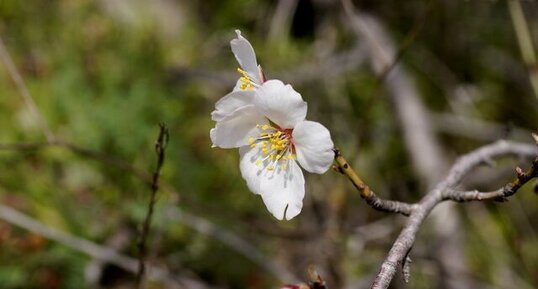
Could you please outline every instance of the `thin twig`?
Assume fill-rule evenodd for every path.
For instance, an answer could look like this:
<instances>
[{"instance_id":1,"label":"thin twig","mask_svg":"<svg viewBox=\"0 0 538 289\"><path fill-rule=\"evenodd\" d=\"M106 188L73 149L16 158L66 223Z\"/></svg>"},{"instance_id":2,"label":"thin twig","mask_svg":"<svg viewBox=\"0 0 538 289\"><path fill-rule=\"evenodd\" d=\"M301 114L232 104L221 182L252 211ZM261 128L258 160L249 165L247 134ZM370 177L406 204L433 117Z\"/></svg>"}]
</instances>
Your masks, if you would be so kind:
<instances>
[{"instance_id":1,"label":"thin twig","mask_svg":"<svg viewBox=\"0 0 538 289\"><path fill-rule=\"evenodd\" d=\"M443 200L450 200L458 202L483 201L487 200L506 201L509 197L513 195L524 185L532 179L538 177L538 156L534 161L531 167L527 172L523 172L521 168L516 167L516 179L495 191L487 192L481 192L476 190L470 191L466 191L448 190L443 193Z\"/></svg>"},{"instance_id":2,"label":"thin twig","mask_svg":"<svg viewBox=\"0 0 538 289\"><path fill-rule=\"evenodd\" d=\"M159 188L158 183L162 166L163 166L165 159L165 153L169 138L169 133L166 124L162 123L161 122L159 135L155 144L155 151L157 155L157 164L153 174L151 188L151 194L147 212L140 235L138 244L139 254L138 259L139 263L138 270L136 277L136 288L144 287L143 284L143 280L146 268L145 263L147 252L146 243L148 237L156 199L156 195Z\"/></svg>"},{"instance_id":3,"label":"thin twig","mask_svg":"<svg viewBox=\"0 0 538 289\"><path fill-rule=\"evenodd\" d=\"M21 75L17 69L1 37L0 38L0 58L4 64L7 68L8 72L15 84L23 100L25 105L30 113L39 124L45 135L48 141L51 142L55 140L55 136L50 129L46 121L40 112L36 104L28 90Z\"/></svg>"},{"instance_id":4,"label":"thin twig","mask_svg":"<svg viewBox=\"0 0 538 289\"><path fill-rule=\"evenodd\" d=\"M370 188L357 174L341 154L339 150L335 149L335 160L338 165L337 170L342 173L346 175L355 187L359 192L361 197L365 200L367 204L377 210L387 212L399 213L406 216L410 215L414 209L414 205L407 203L396 201L388 200L384 200L378 197Z\"/></svg>"}]
</instances>

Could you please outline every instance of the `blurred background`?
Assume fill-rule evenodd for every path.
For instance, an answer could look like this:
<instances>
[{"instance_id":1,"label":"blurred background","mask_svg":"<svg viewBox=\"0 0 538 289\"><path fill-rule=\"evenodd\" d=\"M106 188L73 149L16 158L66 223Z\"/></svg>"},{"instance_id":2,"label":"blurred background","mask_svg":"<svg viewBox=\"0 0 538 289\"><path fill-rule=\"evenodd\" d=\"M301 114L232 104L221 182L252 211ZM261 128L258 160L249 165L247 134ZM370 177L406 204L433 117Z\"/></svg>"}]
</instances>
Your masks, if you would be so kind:
<instances>
[{"instance_id":1,"label":"blurred background","mask_svg":"<svg viewBox=\"0 0 538 289\"><path fill-rule=\"evenodd\" d=\"M176 0L37 0L31 1L1 0L0 5L0 165L0 288L133 288L138 229L145 215L150 192L150 175L155 167L154 143L162 121L170 127L170 140L148 246L148 263L167 273L152 277L148 288L278 288L283 284L306 280L306 267L313 265L331 288L367 288L407 218L375 211L364 203L345 177L330 170L324 176L307 174L303 212L293 220L279 222L269 214L260 198L249 192L239 172L237 150L210 149L209 129L215 125L209 117L216 101L230 91L239 75L229 44L238 28L251 42L268 78L278 78L293 85L309 105L308 118L328 126L336 145L371 187L384 198L415 202L443 177L457 156L501 138L531 143L529 132L538 130L538 73L535 49L538 37L538 3L534 1L405 1L256 0L200 1ZM533 184L528 185L507 203L444 204L436 208L420 231L413 249L410 284L397 275L391 288L538 288L538 201ZM508 158L497 161L495 166L476 169L461 188L493 190L513 179L516 164L528 169L529 159ZM101 250L104 246L119 251L120 257Z\"/></svg>"}]
</instances>

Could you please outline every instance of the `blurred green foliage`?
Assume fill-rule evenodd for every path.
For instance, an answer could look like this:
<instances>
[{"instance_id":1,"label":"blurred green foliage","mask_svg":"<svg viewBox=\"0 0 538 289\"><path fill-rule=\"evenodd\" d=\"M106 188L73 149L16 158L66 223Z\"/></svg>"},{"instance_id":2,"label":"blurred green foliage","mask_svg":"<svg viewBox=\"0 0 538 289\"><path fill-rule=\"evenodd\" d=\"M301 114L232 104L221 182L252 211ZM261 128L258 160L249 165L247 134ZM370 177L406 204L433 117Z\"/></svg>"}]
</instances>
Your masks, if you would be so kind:
<instances>
[{"instance_id":1,"label":"blurred green foliage","mask_svg":"<svg viewBox=\"0 0 538 289\"><path fill-rule=\"evenodd\" d=\"M301 277L308 263L316 263L332 249L338 250L333 275L352 280L372 277L400 227L394 218L391 232L382 239L365 242L363 251L354 246L354 228L386 216L365 206L341 176L329 173L325 177L308 176L304 213L290 223L278 223L267 212L260 198L248 192L238 170L238 152L211 148L208 132L213 125L209 116L215 101L232 89L236 65L227 43L239 27L257 50L258 59L270 77L280 76L352 48L356 40L342 20L339 2L299 0L298 10L312 6L311 14L301 13L287 33L276 40L267 39L277 1L249 0L211 1L174 1L4 0L0 2L0 35L46 122L58 138L115 159L121 159L146 172L152 172L155 160L153 146L161 120L170 126L171 139L162 178L173 190L161 191L151 238L153 259L177 272L189 271L209 284L229 288L276 288L278 281L234 250L178 222L171 222L161 215L167 205L179 206L243 237ZM538 130L538 104L530 89L506 8L503 1L437 2L360 1L358 8L378 16L388 26L396 43L404 42L416 27L421 27L401 59L415 81L425 104L434 112L449 112L532 130ZM0 151L0 202L18 209L51 226L103 244L122 228L127 228L132 241L120 251L135 257L137 228L144 216L150 189L144 181L122 169L61 147L48 146L35 150ZM309 118L322 122L331 130L335 143L349 155L360 157L354 162L370 185L386 196L415 202L424 192L423 183L413 171L391 103L386 99L382 81L364 64L349 72L333 76L330 71L318 71L319 77L293 85L309 103ZM466 261L476 281L501 288L512 279L499 280L499 271L507 273L522 289L538 285L538 231L536 198L527 187L508 204L469 204L460 207ZM90 258L63 246L0 221L0 283L2 288L88 288L83 275ZM4 65L0 70L0 143L39 143L45 140L40 124L29 112ZM438 273L426 265L437 262L427 250L431 228L424 228L415 247L418 252L410 288L436 288ZM340 234L323 242L326 217L332 204L327 192L346 191ZM485 142L455 135L439 134L450 156L461 154ZM101 284L106 288L119 287L117 280L130 284L132 276L117 270ZM534 33L538 28L536 2L525 3ZM513 177L508 173L486 184L493 189ZM454 92L467 88L468 99ZM303 27L297 32L299 23L313 23ZM506 161L507 168L516 163Z\"/></svg>"}]
</instances>

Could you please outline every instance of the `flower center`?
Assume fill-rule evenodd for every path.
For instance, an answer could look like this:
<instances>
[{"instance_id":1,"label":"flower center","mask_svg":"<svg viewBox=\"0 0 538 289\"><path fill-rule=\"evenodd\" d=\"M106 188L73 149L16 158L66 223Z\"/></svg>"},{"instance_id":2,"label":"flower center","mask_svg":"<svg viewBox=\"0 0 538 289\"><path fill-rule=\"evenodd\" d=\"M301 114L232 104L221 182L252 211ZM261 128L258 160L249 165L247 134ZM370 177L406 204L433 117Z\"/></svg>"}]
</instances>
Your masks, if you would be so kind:
<instances>
[{"instance_id":1,"label":"flower center","mask_svg":"<svg viewBox=\"0 0 538 289\"><path fill-rule=\"evenodd\" d=\"M243 83L240 85L240 89L245 90L253 90L254 88L253 82L247 72L240 68L237 68L237 70L242 76L238 79Z\"/></svg>"},{"instance_id":2,"label":"flower center","mask_svg":"<svg viewBox=\"0 0 538 289\"><path fill-rule=\"evenodd\" d=\"M274 127L268 124L260 125L255 125L260 131L258 138L250 137L249 142L251 148L260 147L261 157L257 159L255 163L259 166L266 165L267 170L272 171L279 167L283 170L286 170L288 166L288 162L296 158L292 135L293 129L282 129L278 127Z\"/></svg>"}]
</instances>

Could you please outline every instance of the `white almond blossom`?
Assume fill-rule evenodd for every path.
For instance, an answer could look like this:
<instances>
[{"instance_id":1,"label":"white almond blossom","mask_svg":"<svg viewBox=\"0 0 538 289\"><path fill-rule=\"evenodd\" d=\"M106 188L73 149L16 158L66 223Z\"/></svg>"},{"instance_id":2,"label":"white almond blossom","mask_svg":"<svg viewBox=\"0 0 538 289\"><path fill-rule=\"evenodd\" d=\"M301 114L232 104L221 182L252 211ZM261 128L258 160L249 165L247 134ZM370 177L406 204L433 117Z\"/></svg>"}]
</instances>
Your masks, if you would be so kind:
<instances>
[{"instance_id":1,"label":"white almond blossom","mask_svg":"<svg viewBox=\"0 0 538 289\"><path fill-rule=\"evenodd\" d=\"M316 122L305 120L307 109L307 105L299 94L290 85L286 85L278 80L270 80L257 87L252 103L241 106L217 122L215 127L209 132L214 146L222 148L239 148L240 154L240 168L242 175L251 191L260 195L269 211L278 219L291 219L300 213L305 190L305 183L303 174L299 165L307 171L320 174L325 172L330 166L334 158L333 145L329 131L322 125ZM236 99L219 100L219 107L236 107Z\"/></svg>"},{"instance_id":2,"label":"white almond blossom","mask_svg":"<svg viewBox=\"0 0 538 289\"><path fill-rule=\"evenodd\" d=\"M232 50L241 68L237 70L242 74L233 91L218 101L211 115L216 124L210 132L213 147L228 148L239 148L241 173L251 191L261 196L268 210L278 219L291 219L300 213L305 191L305 180L300 166L307 171L320 174L326 172L333 160L333 143L328 130L319 123L305 120L307 111L307 104L291 85L286 85L278 80L266 80L260 67L257 63L255 53L250 43L236 29L237 37L230 42Z\"/></svg>"},{"instance_id":3,"label":"white almond blossom","mask_svg":"<svg viewBox=\"0 0 538 289\"><path fill-rule=\"evenodd\" d=\"M229 42L233 53L240 66L237 70L242 76L240 77L234 90L253 90L266 80L261 67L257 63L256 56L253 48L249 41L241 35L241 30L236 30L237 37Z\"/></svg>"},{"instance_id":4,"label":"white almond blossom","mask_svg":"<svg viewBox=\"0 0 538 289\"><path fill-rule=\"evenodd\" d=\"M266 80L261 67L257 63L256 56L253 48L249 41L241 35L240 30L236 30L237 37L229 42L233 53L240 66L237 70L241 76L238 80L232 92L222 98L217 102L215 111L211 114L214 121L218 121L238 108L251 103L253 99L255 90Z\"/></svg>"}]
</instances>

